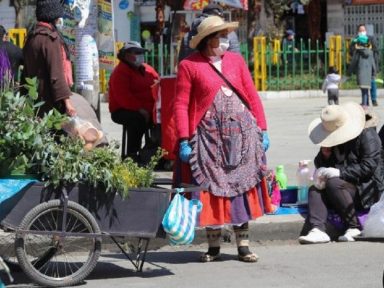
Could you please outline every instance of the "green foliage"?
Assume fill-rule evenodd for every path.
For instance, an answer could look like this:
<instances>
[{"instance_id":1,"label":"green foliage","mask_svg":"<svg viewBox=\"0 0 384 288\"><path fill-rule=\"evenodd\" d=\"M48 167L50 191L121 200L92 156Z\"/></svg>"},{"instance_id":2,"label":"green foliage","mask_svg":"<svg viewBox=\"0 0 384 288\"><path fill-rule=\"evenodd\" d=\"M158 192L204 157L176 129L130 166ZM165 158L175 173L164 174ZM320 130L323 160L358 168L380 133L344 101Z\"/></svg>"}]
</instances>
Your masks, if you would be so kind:
<instances>
[{"instance_id":1,"label":"green foliage","mask_svg":"<svg viewBox=\"0 0 384 288\"><path fill-rule=\"evenodd\" d=\"M0 123L2 123L0 130L0 176L11 174L30 174L36 171L35 160L38 160L47 143L53 144L55 129L60 128L62 122L67 118L53 109L46 117L40 119L36 115L39 104L34 103L37 99L36 84L36 80L29 79L25 87L32 95L26 96L22 96L20 92L16 92L11 89L4 91L0 94Z\"/></svg>"},{"instance_id":2,"label":"green foliage","mask_svg":"<svg viewBox=\"0 0 384 288\"><path fill-rule=\"evenodd\" d=\"M164 153L159 149L157 153L146 167L139 167L131 158L121 161L115 145L101 147L97 147L92 150L88 151L84 149L84 144L81 140L62 136L59 143L44 155L41 167L47 186L59 187L60 186L80 182L87 183L95 188L102 186L106 192L111 192L118 191L123 198L127 197L130 188L143 187L148 187L152 184L154 176L154 168Z\"/></svg>"},{"instance_id":3,"label":"green foliage","mask_svg":"<svg viewBox=\"0 0 384 288\"><path fill-rule=\"evenodd\" d=\"M55 110L52 110L42 118L37 117L38 110L42 103L36 103L38 98L37 91L37 84L35 79L27 79L26 90L28 91L27 95L22 95L12 89L1 91L0 96L0 145L0 177L18 174L34 174L48 186L56 188L65 185L82 182L93 186L103 187L108 193L118 191L123 197L127 197L129 188L142 187L148 187L152 184L154 176L154 169L163 154L161 148L146 167L140 167L129 158L122 162L115 145L95 148L89 151L84 148L84 142L79 138L72 138L64 136L60 130L64 122L68 121L68 117L61 114Z\"/></svg>"}]
</instances>

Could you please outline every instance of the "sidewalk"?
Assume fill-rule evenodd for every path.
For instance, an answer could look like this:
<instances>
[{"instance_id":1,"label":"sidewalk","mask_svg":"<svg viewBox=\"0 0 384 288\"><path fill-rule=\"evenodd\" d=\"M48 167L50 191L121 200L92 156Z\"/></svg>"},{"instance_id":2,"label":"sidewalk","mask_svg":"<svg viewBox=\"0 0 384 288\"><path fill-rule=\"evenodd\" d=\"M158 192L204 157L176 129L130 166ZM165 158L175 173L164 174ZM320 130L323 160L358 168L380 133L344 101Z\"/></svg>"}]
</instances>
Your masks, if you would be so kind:
<instances>
[{"instance_id":1,"label":"sidewalk","mask_svg":"<svg viewBox=\"0 0 384 288\"><path fill-rule=\"evenodd\" d=\"M307 134L307 128L310 122L320 115L321 108L327 105L327 100L326 95L320 92L303 91L266 92L260 93L262 97L268 124L268 131L271 143L270 148L267 153L268 168L273 169L280 164L284 165L287 176L289 185L296 185L296 170L298 166L298 161L306 159L313 159L317 153L319 148L311 143ZM283 240L296 240L298 237L304 223L304 219L300 214L290 215L266 215L250 223L250 241ZM121 126L112 122L109 115L107 103L102 103L102 125L109 139L113 139L120 142L121 138L122 130ZM340 103L344 103L350 101L360 103L360 91L356 90L342 90L340 99ZM384 90L380 88L378 100L379 106L371 109L379 115L379 130L383 124L384 118ZM195 243L201 243L205 242L205 230L198 230L196 236ZM171 173L167 172L161 172L158 177L171 177ZM158 243L165 246L168 242L163 240ZM311 97L302 97L307 94Z\"/></svg>"}]
</instances>

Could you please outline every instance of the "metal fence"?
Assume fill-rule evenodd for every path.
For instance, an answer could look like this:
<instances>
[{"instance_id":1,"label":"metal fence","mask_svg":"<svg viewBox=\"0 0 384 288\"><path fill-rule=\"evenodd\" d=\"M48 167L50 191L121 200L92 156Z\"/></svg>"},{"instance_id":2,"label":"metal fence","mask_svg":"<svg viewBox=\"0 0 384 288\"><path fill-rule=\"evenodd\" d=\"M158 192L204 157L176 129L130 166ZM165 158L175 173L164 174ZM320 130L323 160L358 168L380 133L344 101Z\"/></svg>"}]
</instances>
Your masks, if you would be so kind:
<instances>
[{"instance_id":1,"label":"metal fence","mask_svg":"<svg viewBox=\"0 0 384 288\"><path fill-rule=\"evenodd\" d=\"M327 72L329 66L336 67L341 75L347 75L348 65L350 61L349 46L351 39L338 36L333 36L326 42L306 40L300 40L291 44L292 49L288 49L277 40L267 43L265 37L255 37L253 44L253 50L254 60L249 62L255 64L252 68L256 88L261 91L270 90L296 90L319 89ZM340 88L357 88L355 78L353 77L344 77L344 81ZM379 46L380 58L383 59L383 37L378 42ZM378 77L381 77L383 69L383 60L380 65Z\"/></svg>"},{"instance_id":2,"label":"metal fence","mask_svg":"<svg viewBox=\"0 0 384 288\"><path fill-rule=\"evenodd\" d=\"M293 49L288 49L278 40L267 41L266 37L254 37L251 50L247 43L241 43L241 52L247 63L253 75L256 87L259 91L272 90L292 90L319 89L322 83L327 71L330 66L336 67L341 75L346 75L348 64L350 60L349 49L350 38L344 38L340 36L331 36L327 42L304 40L300 39L292 44ZM177 51L176 47L163 44L152 44L145 47L150 50L145 55L145 60L158 71L161 76L175 75L177 68ZM22 48L26 35L26 29L10 29L9 34L11 41ZM100 92L105 93L107 89L110 71L100 70ZM355 79L352 77L343 83L341 88L357 88ZM380 59L383 59L384 53L384 37L378 38L378 47L380 54ZM383 79L384 65L384 61L380 61L378 77ZM122 47L123 43L116 42L116 50Z\"/></svg>"}]
</instances>

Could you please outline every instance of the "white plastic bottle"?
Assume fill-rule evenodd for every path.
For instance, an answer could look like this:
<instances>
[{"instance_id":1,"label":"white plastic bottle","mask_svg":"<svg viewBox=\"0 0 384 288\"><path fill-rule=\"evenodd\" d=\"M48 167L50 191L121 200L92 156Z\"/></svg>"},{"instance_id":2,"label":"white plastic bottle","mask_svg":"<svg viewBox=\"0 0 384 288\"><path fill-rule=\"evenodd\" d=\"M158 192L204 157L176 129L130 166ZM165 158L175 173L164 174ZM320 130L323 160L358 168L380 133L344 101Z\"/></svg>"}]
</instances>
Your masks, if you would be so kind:
<instances>
[{"instance_id":1,"label":"white plastic bottle","mask_svg":"<svg viewBox=\"0 0 384 288\"><path fill-rule=\"evenodd\" d=\"M313 178L312 172L309 166L310 162L310 160L302 160L300 161L299 162L299 166L296 174L297 178L298 188L298 203L303 204L308 202L308 190Z\"/></svg>"}]
</instances>

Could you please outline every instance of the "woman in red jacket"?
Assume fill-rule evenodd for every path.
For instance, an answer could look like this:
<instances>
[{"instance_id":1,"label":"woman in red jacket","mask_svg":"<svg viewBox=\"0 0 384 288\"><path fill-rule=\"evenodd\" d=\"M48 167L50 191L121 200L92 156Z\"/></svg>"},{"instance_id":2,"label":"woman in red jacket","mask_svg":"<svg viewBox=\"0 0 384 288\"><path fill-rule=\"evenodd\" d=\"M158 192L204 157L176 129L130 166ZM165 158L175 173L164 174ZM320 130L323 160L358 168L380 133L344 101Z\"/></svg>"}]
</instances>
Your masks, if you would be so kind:
<instances>
[{"instance_id":1,"label":"woman in red jacket","mask_svg":"<svg viewBox=\"0 0 384 288\"><path fill-rule=\"evenodd\" d=\"M210 16L202 21L197 29L198 33L190 40L190 47L198 51L181 61L178 70L176 90L177 94L174 105L176 127L179 141L179 157L183 163L175 172L176 185L185 180L186 174L191 174L193 182L203 187L206 191L191 196L203 202L203 209L198 219L200 226L206 227L209 250L200 257L202 262L214 261L220 257L220 246L221 228L227 224L233 225L236 236L239 260L246 262L257 262L258 256L249 250L248 229L248 221L263 215L263 198L260 188L260 183L265 171L264 161L265 151L269 145L263 106L253 84L251 76L245 62L240 54L227 51L228 45L227 34L239 26L237 22L226 23L223 19L217 16Z\"/></svg>"},{"instance_id":2,"label":"woman in red jacket","mask_svg":"<svg viewBox=\"0 0 384 288\"><path fill-rule=\"evenodd\" d=\"M124 44L126 45L119 51L117 58L121 61L114 70L109 81L109 109L111 113L112 120L116 123L124 125L128 128L128 139L127 156L138 162L138 153L141 147L143 134L154 124L151 117L155 102L152 93L152 86L156 84L159 79L158 73L149 65L144 62L144 54L146 50L138 42L130 41Z\"/></svg>"}]
</instances>

